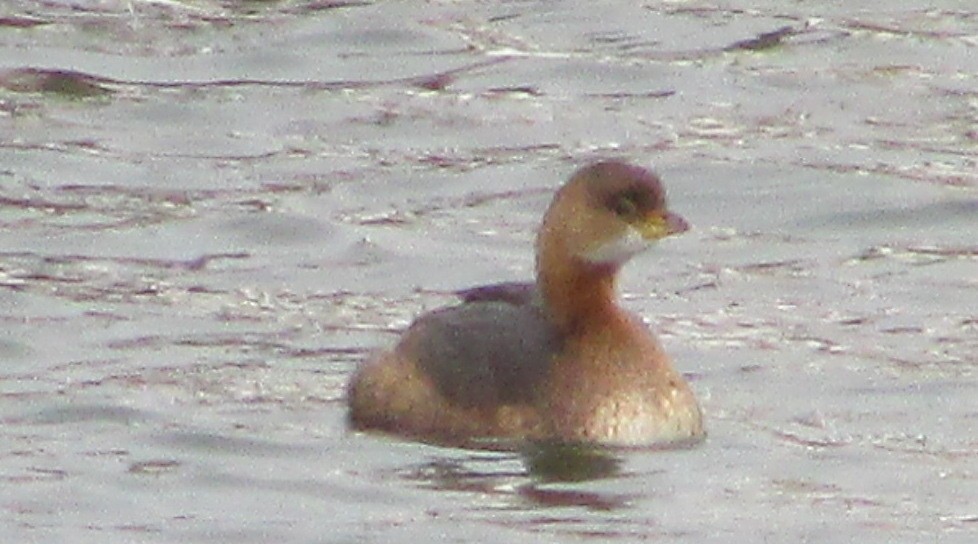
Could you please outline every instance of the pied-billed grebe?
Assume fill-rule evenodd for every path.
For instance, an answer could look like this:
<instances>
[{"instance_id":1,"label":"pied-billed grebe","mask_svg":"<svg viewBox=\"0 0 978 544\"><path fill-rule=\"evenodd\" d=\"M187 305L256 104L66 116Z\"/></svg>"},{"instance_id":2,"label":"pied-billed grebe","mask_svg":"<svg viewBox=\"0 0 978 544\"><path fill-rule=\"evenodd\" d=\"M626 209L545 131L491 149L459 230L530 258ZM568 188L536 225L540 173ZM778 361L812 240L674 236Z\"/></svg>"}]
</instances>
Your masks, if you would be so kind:
<instances>
[{"instance_id":1,"label":"pied-billed grebe","mask_svg":"<svg viewBox=\"0 0 978 544\"><path fill-rule=\"evenodd\" d=\"M462 304L423 315L410 326L392 351L385 352L361 367L349 386L350 422L357 429L376 429L440 443L475 444L497 440L546 440L624 445L652 445L691 441L703 435L701 411L691 390L642 320L616 304L615 276L625 262L660 238L689 229L685 220L667 210L664 190L655 173L618 161L605 161L582 168L557 192L543 220L536 241L536 284L502 284L461 291Z\"/></svg>"}]
</instances>

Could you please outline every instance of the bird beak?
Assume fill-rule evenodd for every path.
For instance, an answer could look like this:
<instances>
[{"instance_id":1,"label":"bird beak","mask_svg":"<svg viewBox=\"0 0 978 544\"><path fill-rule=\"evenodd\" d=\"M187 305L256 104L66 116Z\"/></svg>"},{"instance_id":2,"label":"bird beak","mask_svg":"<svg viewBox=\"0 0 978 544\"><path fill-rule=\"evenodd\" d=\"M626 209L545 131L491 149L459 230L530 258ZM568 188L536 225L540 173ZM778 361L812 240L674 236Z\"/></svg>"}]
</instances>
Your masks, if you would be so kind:
<instances>
[{"instance_id":1,"label":"bird beak","mask_svg":"<svg viewBox=\"0 0 978 544\"><path fill-rule=\"evenodd\" d=\"M679 234L688 231L690 228L690 224L680 215L667 211L665 214L665 223L668 231L667 235Z\"/></svg>"},{"instance_id":2,"label":"bird beak","mask_svg":"<svg viewBox=\"0 0 978 544\"><path fill-rule=\"evenodd\" d=\"M657 240L671 235L678 234L689 230L690 226L686 220L677 214L666 211L650 214L640 225L636 225L636 229L640 232L643 238L650 241Z\"/></svg>"}]
</instances>

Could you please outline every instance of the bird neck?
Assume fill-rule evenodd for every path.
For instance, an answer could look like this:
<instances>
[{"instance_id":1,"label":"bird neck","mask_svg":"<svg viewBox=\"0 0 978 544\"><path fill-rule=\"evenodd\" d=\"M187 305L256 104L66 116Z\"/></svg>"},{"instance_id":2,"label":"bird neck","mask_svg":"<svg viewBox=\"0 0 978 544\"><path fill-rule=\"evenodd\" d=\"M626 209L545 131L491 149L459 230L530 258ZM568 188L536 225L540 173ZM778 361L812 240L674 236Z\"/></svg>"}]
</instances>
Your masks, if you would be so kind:
<instances>
[{"instance_id":1,"label":"bird neck","mask_svg":"<svg viewBox=\"0 0 978 544\"><path fill-rule=\"evenodd\" d=\"M616 285L619 266L589 263L572 255L560 241L542 238L538 241L536 271L538 287L550 316L562 331L571 334L615 321L615 316L620 312L616 300Z\"/></svg>"}]
</instances>

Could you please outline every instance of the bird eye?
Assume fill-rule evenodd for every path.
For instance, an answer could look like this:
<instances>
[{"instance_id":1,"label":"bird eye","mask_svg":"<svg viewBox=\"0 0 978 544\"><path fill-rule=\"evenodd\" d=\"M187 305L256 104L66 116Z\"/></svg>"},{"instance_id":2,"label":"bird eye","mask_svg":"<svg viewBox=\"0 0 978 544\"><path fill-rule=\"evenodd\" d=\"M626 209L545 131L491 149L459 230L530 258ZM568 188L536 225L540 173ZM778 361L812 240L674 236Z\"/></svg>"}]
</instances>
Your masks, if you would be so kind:
<instances>
[{"instance_id":1,"label":"bird eye","mask_svg":"<svg viewBox=\"0 0 978 544\"><path fill-rule=\"evenodd\" d=\"M612 210L617 216L625 218L632 217L638 212L638 206L635 199L630 195L621 195L616 198L612 204Z\"/></svg>"}]
</instances>

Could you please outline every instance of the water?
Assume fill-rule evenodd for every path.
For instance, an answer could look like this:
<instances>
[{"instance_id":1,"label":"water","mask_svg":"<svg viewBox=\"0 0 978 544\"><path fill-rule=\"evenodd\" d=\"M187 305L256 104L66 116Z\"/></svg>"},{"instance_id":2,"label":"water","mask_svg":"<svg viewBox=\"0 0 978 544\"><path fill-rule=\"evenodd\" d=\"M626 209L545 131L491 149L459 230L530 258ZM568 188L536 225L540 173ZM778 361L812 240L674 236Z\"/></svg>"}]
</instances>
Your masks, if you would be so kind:
<instances>
[{"instance_id":1,"label":"water","mask_svg":"<svg viewBox=\"0 0 978 544\"><path fill-rule=\"evenodd\" d=\"M638 5L604 2L421 3L13 2L0 7L0 536L4 542L158 542L571 541L972 542L978 532L978 285L977 17L968 2L913 3L675 2ZM631 263L623 279L625 302L652 324L704 403L710 437L689 451L616 451L585 460L560 482L530 453L495 453L447 449L346 431L344 385L358 362L385 345L419 312L451 302L449 291L482 283L531 277L533 232L551 193L577 165L609 155L655 166L666 181L672 204L695 228ZM545 461L573 464L574 455L560 453Z\"/></svg>"}]
</instances>

